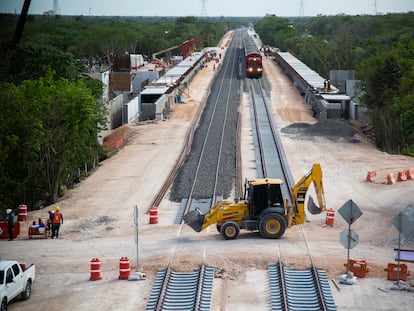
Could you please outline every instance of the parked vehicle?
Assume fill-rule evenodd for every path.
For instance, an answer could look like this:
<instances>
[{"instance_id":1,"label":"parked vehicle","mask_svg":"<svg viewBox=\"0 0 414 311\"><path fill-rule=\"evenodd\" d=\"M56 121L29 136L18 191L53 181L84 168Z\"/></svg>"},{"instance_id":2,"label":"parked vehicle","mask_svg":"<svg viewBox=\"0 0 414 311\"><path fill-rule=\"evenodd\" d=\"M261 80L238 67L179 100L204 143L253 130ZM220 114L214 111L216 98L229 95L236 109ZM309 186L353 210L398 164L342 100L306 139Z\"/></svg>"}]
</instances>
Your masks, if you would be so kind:
<instances>
[{"instance_id":1,"label":"parked vehicle","mask_svg":"<svg viewBox=\"0 0 414 311\"><path fill-rule=\"evenodd\" d=\"M35 280L35 267L33 264L27 267L25 265L13 260L0 260L0 300L1 302L0 307L0 311L6 311L9 303L14 299L20 295L23 300L26 300L30 298L32 290L32 286Z\"/></svg>"}]
</instances>

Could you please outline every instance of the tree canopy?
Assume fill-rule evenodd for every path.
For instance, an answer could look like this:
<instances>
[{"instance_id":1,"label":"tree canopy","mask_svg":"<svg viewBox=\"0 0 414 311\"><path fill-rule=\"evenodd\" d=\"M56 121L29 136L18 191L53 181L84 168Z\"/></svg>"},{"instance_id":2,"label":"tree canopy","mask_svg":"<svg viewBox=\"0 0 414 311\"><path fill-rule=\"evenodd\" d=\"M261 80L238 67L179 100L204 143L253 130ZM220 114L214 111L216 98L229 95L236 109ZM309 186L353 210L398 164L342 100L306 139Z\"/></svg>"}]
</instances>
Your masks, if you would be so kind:
<instances>
[{"instance_id":1,"label":"tree canopy","mask_svg":"<svg viewBox=\"0 0 414 311\"><path fill-rule=\"evenodd\" d=\"M33 80L25 80L18 87L11 83L4 82L0 84L1 125L0 130L1 142L0 181L2 185L0 196L2 205L9 206L18 202L27 202L33 205L55 202L60 194L60 187L70 178L71 170L97 159L97 141L98 121L102 116L102 111L91 91L81 79L73 82L63 78L55 79L53 72L48 71L46 76Z\"/></svg>"}]
</instances>

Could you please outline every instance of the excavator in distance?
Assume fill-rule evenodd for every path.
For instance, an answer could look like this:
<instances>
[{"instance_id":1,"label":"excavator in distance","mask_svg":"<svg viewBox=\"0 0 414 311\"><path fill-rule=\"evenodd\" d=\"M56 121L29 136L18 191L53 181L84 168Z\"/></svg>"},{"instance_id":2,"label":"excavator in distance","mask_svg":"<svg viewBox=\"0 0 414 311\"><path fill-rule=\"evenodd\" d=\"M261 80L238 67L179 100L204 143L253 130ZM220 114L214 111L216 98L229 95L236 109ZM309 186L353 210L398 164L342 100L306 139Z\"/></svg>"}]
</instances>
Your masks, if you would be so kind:
<instances>
[{"instance_id":1,"label":"excavator in distance","mask_svg":"<svg viewBox=\"0 0 414 311\"><path fill-rule=\"evenodd\" d=\"M215 203L209 210L203 213L198 209L193 210L184 215L184 222L197 232L201 231L213 224L216 224L217 229L226 240L237 239L242 228L251 231L259 231L262 237L272 239L276 239L280 238L289 226L303 224L305 220L305 198L310 185L313 182L319 206L316 205L311 197L309 197L308 205L308 209L311 214L319 214L326 210L322 177L322 170L320 164L316 163L308 173L301 177L291 190L291 204L288 198L283 198L281 188L283 181L279 179L264 178L258 179L246 179L245 186L244 197L237 202L223 201Z\"/></svg>"}]
</instances>

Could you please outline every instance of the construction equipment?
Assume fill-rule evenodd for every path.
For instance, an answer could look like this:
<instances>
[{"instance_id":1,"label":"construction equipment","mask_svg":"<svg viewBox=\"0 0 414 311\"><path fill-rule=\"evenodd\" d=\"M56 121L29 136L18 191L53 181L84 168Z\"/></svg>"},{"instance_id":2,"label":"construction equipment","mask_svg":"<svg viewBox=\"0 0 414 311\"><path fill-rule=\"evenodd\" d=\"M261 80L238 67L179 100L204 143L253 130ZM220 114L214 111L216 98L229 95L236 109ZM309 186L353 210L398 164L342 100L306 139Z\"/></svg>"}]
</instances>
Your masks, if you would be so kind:
<instances>
[{"instance_id":1,"label":"construction equipment","mask_svg":"<svg viewBox=\"0 0 414 311\"><path fill-rule=\"evenodd\" d=\"M152 60L160 60L157 58L158 56L159 55L169 51L179 48L183 45L181 44L177 45L176 45L169 48L165 49L162 50L152 54Z\"/></svg>"},{"instance_id":2,"label":"construction equipment","mask_svg":"<svg viewBox=\"0 0 414 311\"><path fill-rule=\"evenodd\" d=\"M182 43L162 50L152 54L152 59L156 61L159 61L158 56L167 52L171 51L175 49L181 48L181 55L185 58L190 55L194 52L196 48L196 44L203 42L206 39L202 38L197 38L199 39L194 39L188 40Z\"/></svg>"},{"instance_id":3,"label":"construction equipment","mask_svg":"<svg viewBox=\"0 0 414 311\"><path fill-rule=\"evenodd\" d=\"M291 190L291 204L287 198L283 198L281 188L283 181L279 179L264 178L262 179L247 179L245 185L244 198L236 202L222 201L215 204L204 215L198 208L187 213L184 217L184 221L198 233L213 224L216 224L217 229L226 240L236 239L239 235L241 229L245 229L251 231L259 231L262 237L274 239L280 238L284 233L288 226L303 224L305 220L305 199L309 186L313 182L319 205L319 207L314 203L313 199L309 196L308 209L311 214L318 214L326 210L323 185L322 180L322 170L320 164L316 163L309 172L300 179Z\"/></svg>"}]
</instances>

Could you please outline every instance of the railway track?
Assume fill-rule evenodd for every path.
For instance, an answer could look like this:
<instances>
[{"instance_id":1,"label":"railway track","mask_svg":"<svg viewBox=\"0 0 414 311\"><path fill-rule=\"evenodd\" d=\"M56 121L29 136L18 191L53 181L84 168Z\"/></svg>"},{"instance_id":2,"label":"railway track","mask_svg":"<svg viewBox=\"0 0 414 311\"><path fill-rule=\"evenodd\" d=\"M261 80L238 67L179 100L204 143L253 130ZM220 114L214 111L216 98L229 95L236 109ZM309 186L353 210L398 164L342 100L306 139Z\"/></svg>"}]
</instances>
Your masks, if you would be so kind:
<instances>
[{"instance_id":1,"label":"railway track","mask_svg":"<svg viewBox=\"0 0 414 311\"><path fill-rule=\"evenodd\" d=\"M336 310L336 306L332 296L326 272L313 266L311 268L303 270L294 270L283 266L281 262L276 263L268 266L268 271L271 311L286 311L290 310L305 311L311 310L320 311L332 311Z\"/></svg>"},{"instance_id":2,"label":"railway track","mask_svg":"<svg viewBox=\"0 0 414 311\"><path fill-rule=\"evenodd\" d=\"M221 194L218 190L221 178L229 178L220 174L220 168L227 164L222 159L223 150L229 131L234 133L234 123L230 127L226 119L231 110L232 100L230 90L233 84L224 84L226 79L234 80L237 70L238 62L227 62L221 70L224 72L215 93L214 102L204 108L210 110L208 114L209 119L203 129L202 142L198 138L197 144L200 149L196 152L189 143L166 183L154 202L155 205L160 202L176 177L179 169L193 152L197 162L193 167L191 179L191 186L186 199L182 201L175 223L180 224L179 237L183 229L182 216L196 205L202 210L207 210L215 203L216 197ZM270 310L319 310L330 311L336 309L325 272L314 267L303 227L302 228L307 251L311 264L309 269L299 271L285 267L280 263L268 266ZM172 271L172 267L176 253L180 251L176 245L171 257L169 266L164 270L158 271L148 303L146 310L211 310L211 301L215 267L204 266L204 254L200 267L193 271L185 273ZM285 187L282 191L284 198L290 198L293 182L284 152L274 124L272 114L268 107L262 85L260 80L247 80L251 100L252 118L256 148L258 152L257 161L257 171L258 177L267 177L283 179ZM237 49L233 49L231 53L227 53L226 57L237 60L238 56ZM235 188L240 180L240 165L236 160L234 166L238 177ZM189 141L197 140L193 132L188 134ZM214 153L209 148L213 143L216 147ZM206 117L200 115L197 122ZM238 133L236 141L241 140ZM234 157L239 158L239 154Z\"/></svg>"},{"instance_id":3,"label":"railway track","mask_svg":"<svg viewBox=\"0 0 414 311\"><path fill-rule=\"evenodd\" d=\"M158 271L148 303L145 311L170 310L190 311L195 310L206 311L210 309L213 285L214 271L214 267L206 266L202 265L200 268L188 273L183 273L175 272L168 268L168 269Z\"/></svg>"},{"instance_id":4,"label":"railway track","mask_svg":"<svg viewBox=\"0 0 414 311\"><path fill-rule=\"evenodd\" d=\"M175 223L180 224L179 237L183 229L182 217L190 208L192 204L202 204L206 210L213 204L217 194L223 190L222 179L229 180L229 177L221 173L223 166L229 165L227 159L222 157L225 144L236 145L237 136L234 130L236 122L236 129L239 120L237 111L238 101L235 101L233 88L241 88L236 85L239 65L237 61L238 49L230 47L227 52L226 59L223 63L218 81L214 82L218 85L210 96L211 100L204 108L203 115L199 114L192 130L187 135L187 143L183 149L182 155L154 200L152 205L158 205L177 176L179 170L190 157L196 158L196 163L190 171L192 176L186 176L192 181L187 196L182 202ZM147 310L210 310L214 272L214 267L205 266L202 262L199 269L186 273L172 271L175 256L179 249L175 247L168 266L165 270L158 271L146 309ZM237 37L231 46L238 45ZM202 134L193 131L197 124L197 130ZM196 139L196 146L192 144ZM234 167L237 165L235 160Z\"/></svg>"},{"instance_id":5,"label":"railway track","mask_svg":"<svg viewBox=\"0 0 414 311\"><path fill-rule=\"evenodd\" d=\"M302 311L313 310L334 311L336 307L331 293L328 280L325 271L316 268L313 261L303 225L301 227L307 252L311 265L309 269L303 270L294 270L283 266L280 260L278 264L268 266L269 285L271 305L271 310L279 310L283 311L294 310ZM272 115L266 101L266 97L260 80L252 80L249 87L252 106L252 121L255 134L256 150L258 151L257 172L260 177L278 178L283 180L285 186L282 189L283 196L292 200L291 195L291 191L294 184L282 145L275 126Z\"/></svg>"}]
</instances>

